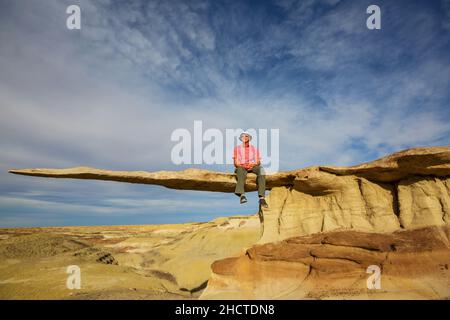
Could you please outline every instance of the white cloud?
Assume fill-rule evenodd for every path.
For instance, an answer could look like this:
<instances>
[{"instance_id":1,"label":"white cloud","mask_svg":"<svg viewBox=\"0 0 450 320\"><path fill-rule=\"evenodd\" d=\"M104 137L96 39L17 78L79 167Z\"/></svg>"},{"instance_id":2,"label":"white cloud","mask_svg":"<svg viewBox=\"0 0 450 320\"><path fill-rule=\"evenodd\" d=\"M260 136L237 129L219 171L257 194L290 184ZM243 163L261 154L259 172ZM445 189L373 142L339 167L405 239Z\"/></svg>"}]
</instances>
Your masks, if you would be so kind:
<instances>
[{"instance_id":1,"label":"white cloud","mask_svg":"<svg viewBox=\"0 0 450 320\"><path fill-rule=\"evenodd\" d=\"M351 165L370 160L365 152L381 156L405 147L449 142L448 96L450 63L442 51L446 44L434 31L437 24L429 10L399 10L400 4L386 4L393 18L400 12L411 20L393 23L387 15L385 27L397 27L379 37L366 33L364 5L333 1L284 1L279 5L287 16L278 20L262 9L254 11L243 3L235 3L222 7L204 2L134 2L118 4L107 1L82 1L83 28L79 34L65 30L65 3L41 3L8 1L9 13L1 16L0 34L4 46L0 46L0 146L1 190L6 196L21 189L23 202L14 197L16 207L42 205L49 210L64 210L64 203L34 203L37 191L85 204L82 197L73 198L74 194L89 194L114 208L93 204L86 207L69 204L71 210L84 209L89 212L122 214L148 206L156 209L205 210L210 203L198 200L186 201L185 192L166 191L174 198L147 198L143 189L134 186L87 181L53 180L15 176L5 173L8 168L33 167L63 167L83 165L119 170L145 170L180 169L170 163L170 133L178 127L192 129L194 120L203 120L205 128L280 128L282 171L315 164ZM221 195L223 202L214 198L222 209L227 209L230 195ZM232 170L220 165L216 170ZM206 200L216 195L202 195Z\"/></svg>"}]
</instances>

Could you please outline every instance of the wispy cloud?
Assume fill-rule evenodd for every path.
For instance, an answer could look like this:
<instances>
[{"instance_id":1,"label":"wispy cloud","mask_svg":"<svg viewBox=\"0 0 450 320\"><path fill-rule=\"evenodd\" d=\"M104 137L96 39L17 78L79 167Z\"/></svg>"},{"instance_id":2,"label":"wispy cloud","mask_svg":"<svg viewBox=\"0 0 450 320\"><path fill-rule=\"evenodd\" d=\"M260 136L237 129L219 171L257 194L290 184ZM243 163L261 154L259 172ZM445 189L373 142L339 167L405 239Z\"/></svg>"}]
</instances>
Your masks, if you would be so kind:
<instances>
[{"instance_id":1,"label":"wispy cloud","mask_svg":"<svg viewBox=\"0 0 450 320\"><path fill-rule=\"evenodd\" d=\"M45 2L7 0L3 2L0 19L0 63L0 148L0 192L2 197L0 221L11 223L11 217L32 208L43 208L39 212L61 212L58 222L42 215L41 223L101 223L100 214L113 214L121 222L130 221L130 214L159 213L161 217L152 221L164 221L164 213L194 217L197 211L206 217L221 214L250 213L253 208L240 208L232 195L182 192L154 187L87 181L57 180L15 176L5 173L10 168L35 167L65 167L83 165L120 170L143 170L182 169L170 163L171 133L176 128L192 129L194 120L202 120L205 128L280 128L280 170L287 170L315 164L350 165L370 160L407 147L430 145L448 145L450 141L450 73L449 0L432 3L417 1L378 1L382 11L382 30L370 31L365 26L367 1L339 1L335 0L258 2L186 1L78 1L82 11L82 31L70 31L65 28L66 8L70 1ZM230 166L204 166L208 169L231 171ZM80 211L92 216L92 220L82 220ZM215 205L211 214L206 214L212 199Z\"/></svg>"}]
</instances>

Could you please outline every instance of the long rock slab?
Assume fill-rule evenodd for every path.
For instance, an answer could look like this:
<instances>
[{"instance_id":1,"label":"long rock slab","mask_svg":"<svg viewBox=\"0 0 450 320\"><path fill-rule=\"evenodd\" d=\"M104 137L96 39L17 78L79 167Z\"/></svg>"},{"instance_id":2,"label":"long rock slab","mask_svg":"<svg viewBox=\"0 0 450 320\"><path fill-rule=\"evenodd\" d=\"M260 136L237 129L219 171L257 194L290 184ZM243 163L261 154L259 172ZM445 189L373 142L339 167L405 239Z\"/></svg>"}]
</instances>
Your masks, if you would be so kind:
<instances>
[{"instance_id":1,"label":"long rock slab","mask_svg":"<svg viewBox=\"0 0 450 320\"><path fill-rule=\"evenodd\" d=\"M340 176L351 175L362 177L377 182L391 182L417 175L423 175L446 176L450 175L450 147L428 147L407 149L373 161L350 167L329 166L319 165L291 171L280 172L266 175L266 183L267 189L283 186L288 187L294 186L304 190L330 188L334 183L325 175L321 175L320 172L325 172ZM174 189L210 191L217 192L234 192L236 180L234 173L217 172L192 168L180 171L159 171L155 172L139 171L115 171L82 166L64 169L50 168L12 169L8 172L15 174L42 177L99 180L158 185ZM253 191L257 189L255 174L249 174L246 185L246 190Z\"/></svg>"}]
</instances>

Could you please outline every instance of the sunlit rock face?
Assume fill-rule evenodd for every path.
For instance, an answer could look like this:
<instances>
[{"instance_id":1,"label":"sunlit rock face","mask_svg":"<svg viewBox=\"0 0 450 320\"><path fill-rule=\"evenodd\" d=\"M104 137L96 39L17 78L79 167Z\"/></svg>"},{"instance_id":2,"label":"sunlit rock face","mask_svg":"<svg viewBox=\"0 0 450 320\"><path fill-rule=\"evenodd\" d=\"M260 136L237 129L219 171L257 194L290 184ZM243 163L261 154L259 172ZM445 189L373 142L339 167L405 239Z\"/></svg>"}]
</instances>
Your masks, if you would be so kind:
<instances>
[{"instance_id":1,"label":"sunlit rock face","mask_svg":"<svg viewBox=\"0 0 450 320\"><path fill-rule=\"evenodd\" d=\"M425 147L404 150L373 161L350 167L341 167L320 165L266 176L269 208L261 208L258 213L260 225L255 217L248 240L237 240L235 247L245 251L240 254L238 249L227 258L215 258L208 281L202 282L209 276L206 271L196 278L197 271L182 273L183 260L170 266L170 272L205 299L327 299L367 298L372 299L450 299L450 275L449 271L450 253L449 237L450 217L450 147ZM106 180L122 182L160 185L168 188L233 193L235 185L235 174L195 169L180 171L136 172L103 170L86 167L76 167L65 169L14 169L9 172L16 174L44 177ZM379 269L382 276L381 289L367 288L367 267ZM246 186L247 192L256 190L255 175L249 174ZM218 245L230 237L215 238L211 243L208 234L201 241ZM187 251L186 262L191 257ZM186 247L186 251L195 249Z\"/></svg>"},{"instance_id":2,"label":"sunlit rock face","mask_svg":"<svg viewBox=\"0 0 450 320\"><path fill-rule=\"evenodd\" d=\"M269 208L260 211L263 228L262 236L259 242L264 243L282 240L291 237L329 231L341 228L357 230L367 232L391 232L397 230L437 225L441 226L450 225L450 178L444 176L438 177L430 175L424 176L415 175L392 182L380 182L353 175L341 176L318 170L311 171L306 179L291 187L274 187L268 197Z\"/></svg>"},{"instance_id":3,"label":"sunlit rock face","mask_svg":"<svg viewBox=\"0 0 450 320\"><path fill-rule=\"evenodd\" d=\"M338 228L352 229L369 232L389 232L404 228L412 228L433 225L450 225L450 199L449 195L450 159L450 147L425 147L404 150L373 161L350 167L318 166L267 175L267 188L272 190L268 197L269 208L260 211L262 230L261 243L282 240L290 237L332 230ZM169 188L221 192L233 192L235 185L235 174L196 169L173 171L148 172L142 171L113 171L82 167L64 169L12 169L10 173L43 177L107 180L122 182L161 185ZM245 189L251 191L256 189L255 175L250 173Z\"/></svg>"},{"instance_id":4,"label":"sunlit rock face","mask_svg":"<svg viewBox=\"0 0 450 320\"><path fill-rule=\"evenodd\" d=\"M450 227L432 227L396 231L392 233L372 233L348 230L325 232L307 236L293 237L279 242L255 245L243 255L219 260L212 264L212 273L206 289L201 295L200 299L446 299L450 298ZM375 276L379 279L376 287L370 278Z\"/></svg>"}]
</instances>

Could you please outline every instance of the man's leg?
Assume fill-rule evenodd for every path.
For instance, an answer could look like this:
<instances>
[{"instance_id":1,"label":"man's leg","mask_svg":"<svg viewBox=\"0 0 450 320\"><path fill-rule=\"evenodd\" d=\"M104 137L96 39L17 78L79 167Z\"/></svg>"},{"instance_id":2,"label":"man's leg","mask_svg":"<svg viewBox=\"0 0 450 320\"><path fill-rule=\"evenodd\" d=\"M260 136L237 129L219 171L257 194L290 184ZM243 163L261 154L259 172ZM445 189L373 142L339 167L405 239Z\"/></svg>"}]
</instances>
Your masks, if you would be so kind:
<instances>
[{"instance_id":1,"label":"man's leg","mask_svg":"<svg viewBox=\"0 0 450 320\"><path fill-rule=\"evenodd\" d=\"M239 167L235 169L235 172L237 176L237 181L235 190L235 194L239 196L243 195L245 193L245 189L244 188L247 175L247 170L241 167Z\"/></svg>"},{"instance_id":2,"label":"man's leg","mask_svg":"<svg viewBox=\"0 0 450 320\"><path fill-rule=\"evenodd\" d=\"M254 166L251 171L257 175L258 195L260 197L265 197L265 177L263 168L260 166Z\"/></svg>"}]
</instances>

